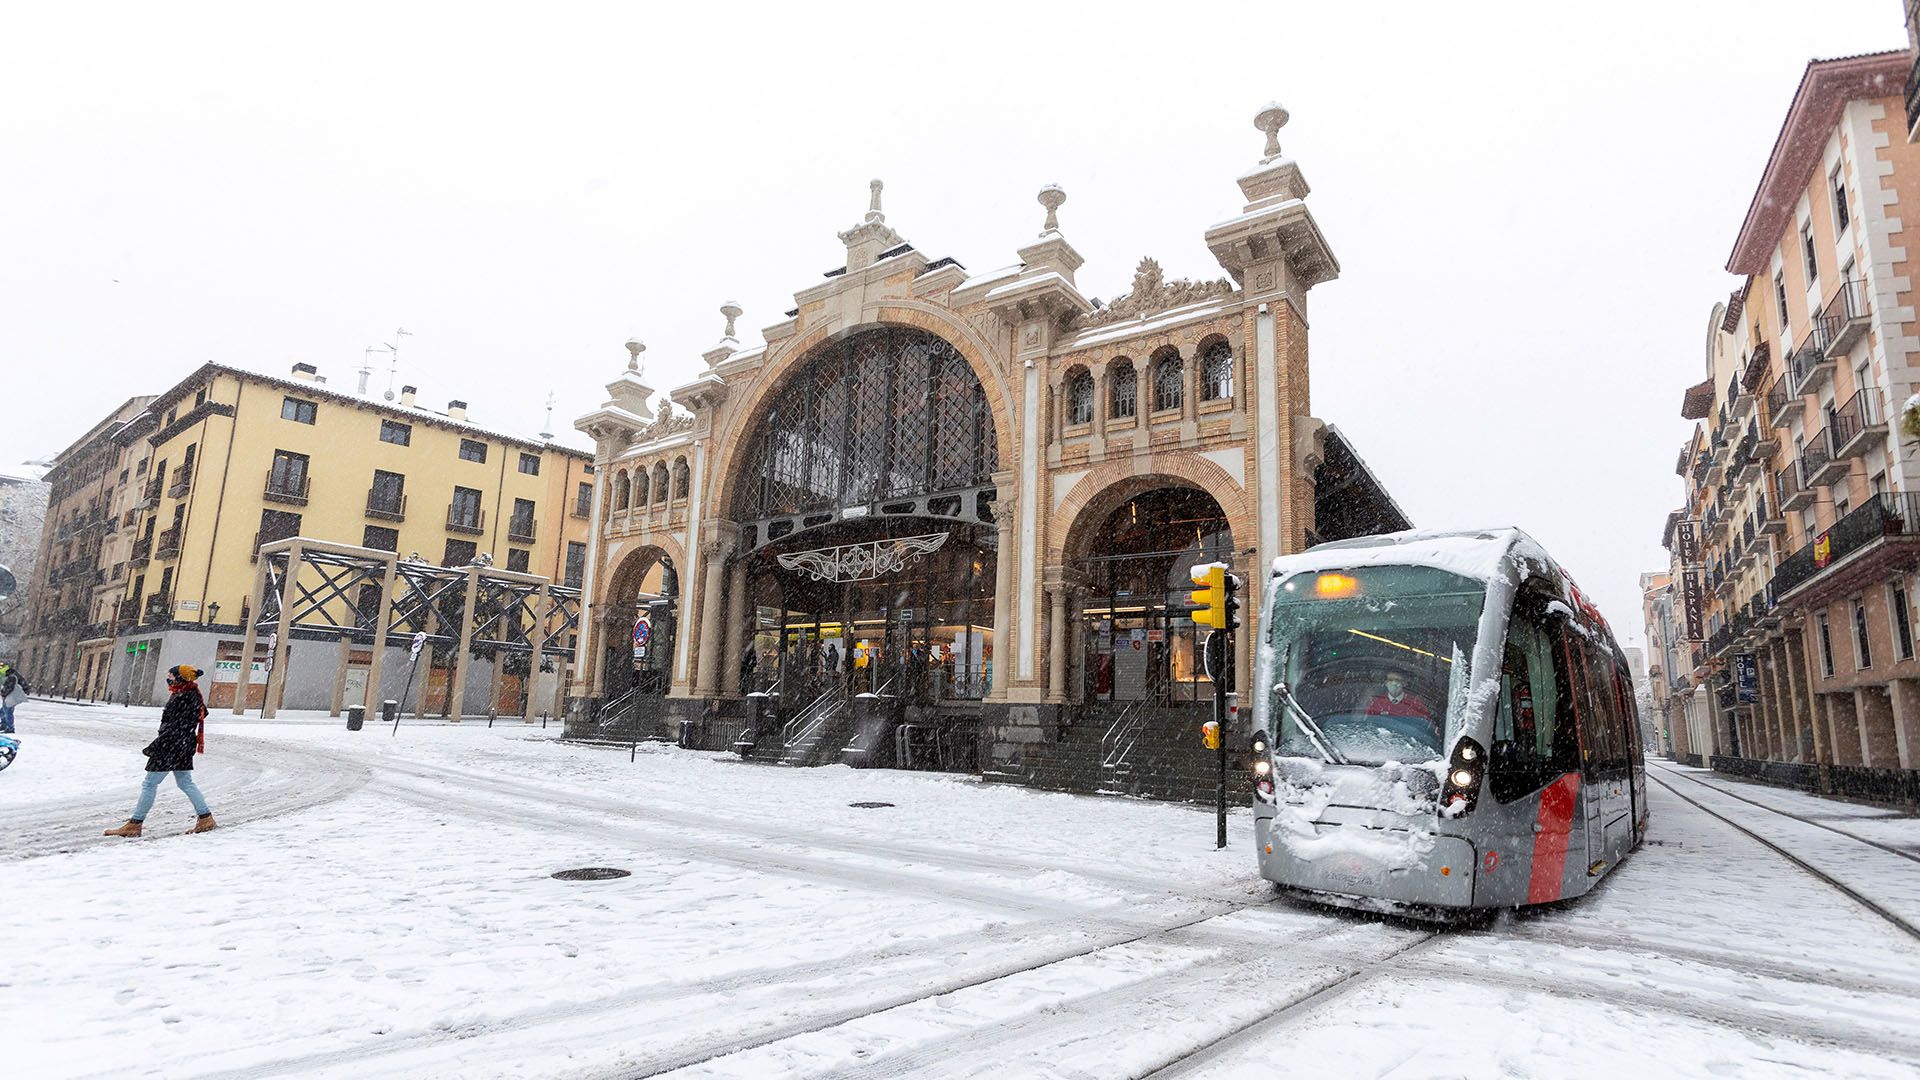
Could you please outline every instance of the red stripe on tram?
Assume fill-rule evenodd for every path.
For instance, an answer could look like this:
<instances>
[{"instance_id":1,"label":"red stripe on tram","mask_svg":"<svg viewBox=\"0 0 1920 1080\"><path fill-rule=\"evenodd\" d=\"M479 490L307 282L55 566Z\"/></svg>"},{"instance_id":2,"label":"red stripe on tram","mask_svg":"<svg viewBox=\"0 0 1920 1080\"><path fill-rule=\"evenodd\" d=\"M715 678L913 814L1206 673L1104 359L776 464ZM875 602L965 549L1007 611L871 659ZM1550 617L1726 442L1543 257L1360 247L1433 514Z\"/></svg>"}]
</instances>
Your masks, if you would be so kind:
<instances>
[{"instance_id":1,"label":"red stripe on tram","mask_svg":"<svg viewBox=\"0 0 1920 1080\"><path fill-rule=\"evenodd\" d=\"M1541 792L1538 810L1527 903L1541 903L1561 898L1565 863L1570 844L1571 830L1580 787L1580 775L1576 772L1566 774Z\"/></svg>"}]
</instances>

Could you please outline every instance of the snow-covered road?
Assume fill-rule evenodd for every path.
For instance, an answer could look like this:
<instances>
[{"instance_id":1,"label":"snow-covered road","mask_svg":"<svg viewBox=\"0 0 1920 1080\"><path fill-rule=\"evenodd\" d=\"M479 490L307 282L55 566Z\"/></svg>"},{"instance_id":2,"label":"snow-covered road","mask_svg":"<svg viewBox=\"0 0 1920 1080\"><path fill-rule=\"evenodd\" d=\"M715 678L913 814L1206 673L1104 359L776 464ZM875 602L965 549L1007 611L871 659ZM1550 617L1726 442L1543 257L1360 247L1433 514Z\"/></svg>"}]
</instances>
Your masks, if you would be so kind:
<instances>
[{"instance_id":1,"label":"snow-covered road","mask_svg":"<svg viewBox=\"0 0 1920 1080\"><path fill-rule=\"evenodd\" d=\"M563 744L537 727L414 724L349 734L334 720L238 721L216 714L197 776L224 827L208 836L181 837L192 814L169 784L139 841L100 838L130 807L157 711L32 702L21 710L22 755L0 778L0 898L10 945L0 978L7 1075L59 1077L783 1076L1504 1075L1914 1076L1920 1069L1920 942L1888 919L1920 918L1920 821L1657 765L1651 841L1585 902L1441 935L1279 900L1254 875L1248 815L1236 811L1227 853L1213 851L1211 815L1194 808L986 787L968 778L837 768L786 771L650 745L637 756ZM596 883L555 881L554 870L614 865L632 876ZM1816 875L1825 872L1888 914L1880 915Z\"/></svg>"}]
</instances>

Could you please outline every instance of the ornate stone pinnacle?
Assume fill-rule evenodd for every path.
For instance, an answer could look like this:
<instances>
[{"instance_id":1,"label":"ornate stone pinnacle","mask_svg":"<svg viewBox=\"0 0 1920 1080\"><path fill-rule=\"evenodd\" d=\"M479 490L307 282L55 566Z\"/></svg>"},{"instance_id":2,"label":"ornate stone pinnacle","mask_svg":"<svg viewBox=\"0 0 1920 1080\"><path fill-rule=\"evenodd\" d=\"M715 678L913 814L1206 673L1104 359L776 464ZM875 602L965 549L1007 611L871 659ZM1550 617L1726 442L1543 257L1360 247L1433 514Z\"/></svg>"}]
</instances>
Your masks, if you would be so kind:
<instances>
[{"instance_id":1,"label":"ornate stone pinnacle","mask_svg":"<svg viewBox=\"0 0 1920 1080\"><path fill-rule=\"evenodd\" d=\"M876 223L885 221L881 207L881 195L883 187L883 180L875 179L870 182L870 206L865 219L866 221Z\"/></svg>"},{"instance_id":2,"label":"ornate stone pinnacle","mask_svg":"<svg viewBox=\"0 0 1920 1080\"><path fill-rule=\"evenodd\" d=\"M1043 233L1058 231L1057 209L1067 200L1066 192L1058 184L1048 183L1038 192L1037 200L1046 210L1046 216L1043 228Z\"/></svg>"},{"instance_id":3,"label":"ornate stone pinnacle","mask_svg":"<svg viewBox=\"0 0 1920 1080\"><path fill-rule=\"evenodd\" d=\"M645 344L636 338L626 341L625 347L630 356L628 371L637 373L639 370L640 356L646 349Z\"/></svg>"},{"instance_id":4,"label":"ornate stone pinnacle","mask_svg":"<svg viewBox=\"0 0 1920 1080\"><path fill-rule=\"evenodd\" d=\"M1288 123L1291 115L1286 108L1277 102L1270 102L1257 113L1254 122L1256 128L1266 134L1266 142L1263 161L1270 161L1280 155L1281 149L1278 140L1278 131Z\"/></svg>"},{"instance_id":5,"label":"ornate stone pinnacle","mask_svg":"<svg viewBox=\"0 0 1920 1080\"><path fill-rule=\"evenodd\" d=\"M735 328L736 320L744 311L737 301L730 300L723 303L719 310L726 320L724 338L733 339L736 335Z\"/></svg>"}]
</instances>

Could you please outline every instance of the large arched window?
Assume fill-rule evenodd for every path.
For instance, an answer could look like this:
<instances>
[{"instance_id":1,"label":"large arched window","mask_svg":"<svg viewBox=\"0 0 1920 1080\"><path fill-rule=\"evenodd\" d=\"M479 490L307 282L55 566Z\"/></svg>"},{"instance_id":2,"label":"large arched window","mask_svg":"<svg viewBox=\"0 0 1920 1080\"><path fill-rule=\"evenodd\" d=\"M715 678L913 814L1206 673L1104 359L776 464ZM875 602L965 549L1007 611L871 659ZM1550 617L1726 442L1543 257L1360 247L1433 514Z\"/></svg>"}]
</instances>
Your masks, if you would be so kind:
<instances>
[{"instance_id":1,"label":"large arched window","mask_svg":"<svg viewBox=\"0 0 1920 1080\"><path fill-rule=\"evenodd\" d=\"M636 506L645 507L649 500L649 482L647 470L643 467L635 471L633 482L633 501Z\"/></svg>"},{"instance_id":2,"label":"large arched window","mask_svg":"<svg viewBox=\"0 0 1920 1080\"><path fill-rule=\"evenodd\" d=\"M1093 415L1093 377L1085 368L1077 368L1068 375L1066 383L1066 423L1070 425L1083 425L1091 422Z\"/></svg>"},{"instance_id":3,"label":"large arched window","mask_svg":"<svg viewBox=\"0 0 1920 1080\"><path fill-rule=\"evenodd\" d=\"M673 468L673 499L682 500L688 498L690 487L690 471L688 463L684 457L676 458Z\"/></svg>"},{"instance_id":4,"label":"large arched window","mask_svg":"<svg viewBox=\"0 0 1920 1080\"><path fill-rule=\"evenodd\" d=\"M1137 412L1137 373L1132 361L1126 357L1113 362L1108 373L1110 390L1109 415L1113 418L1133 418Z\"/></svg>"},{"instance_id":5,"label":"large arched window","mask_svg":"<svg viewBox=\"0 0 1920 1080\"><path fill-rule=\"evenodd\" d=\"M662 503L668 502L669 492L669 478L668 467L665 462L658 462L653 468L652 473L653 499Z\"/></svg>"},{"instance_id":6,"label":"large arched window","mask_svg":"<svg viewBox=\"0 0 1920 1080\"><path fill-rule=\"evenodd\" d=\"M630 487L630 476L625 469L614 472L612 488L612 509L619 511L629 509Z\"/></svg>"},{"instance_id":7,"label":"large arched window","mask_svg":"<svg viewBox=\"0 0 1920 1080\"><path fill-rule=\"evenodd\" d=\"M1156 354L1153 361L1154 410L1158 411L1182 408L1184 402L1184 366L1177 350L1167 348Z\"/></svg>"},{"instance_id":8,"label":"large arched window","mask_svg":"<svg viewBox=\"0 0 1920 1080\"><path fill-rule=\"evenodd\" d=\"M732 510L738 520L745 521L986 487L998 465L993 423L984 391L963 356L947 342L916 329L890 327L864 331L818 348L776 392L753 428Z\"/></svg>"},{"instance_id":9,"label":"large arched window","mask_svg":"<svg viewBox=\"0 0 1920 1080\"><path fill-rule=\"evenodd\" d=\"M1223 400L1233 397L1233 354L1231 346L1226 341L1215 341L1202 352L1203 400Z\"/></svg>"}]
</instances>

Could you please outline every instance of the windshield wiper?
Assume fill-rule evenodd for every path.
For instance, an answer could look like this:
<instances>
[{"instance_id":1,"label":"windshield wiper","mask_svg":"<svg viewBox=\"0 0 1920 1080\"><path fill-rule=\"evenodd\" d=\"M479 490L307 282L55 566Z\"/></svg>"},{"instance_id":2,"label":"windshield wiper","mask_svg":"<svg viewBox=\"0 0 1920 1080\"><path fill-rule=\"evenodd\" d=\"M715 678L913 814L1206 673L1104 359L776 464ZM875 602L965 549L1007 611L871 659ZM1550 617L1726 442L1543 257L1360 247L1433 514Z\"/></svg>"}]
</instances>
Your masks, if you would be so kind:
<instances>
[{"instance_id":1,"label":"windshield wiper","mask_svg":"<svg viewBox=\"0 0 1920 1080\"><path fill-rule=\"evenodd\" d=\"M1333 750L1330 741L1313 717L1297 702L1284 681L1277 681L1276 686L1281 699L1302 726L1309 739L1327 762L1337 764L1348 764L1344 756Z\"/></svg>"}]
</instances>

